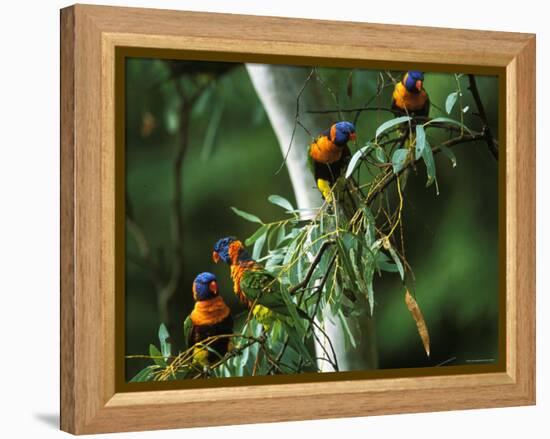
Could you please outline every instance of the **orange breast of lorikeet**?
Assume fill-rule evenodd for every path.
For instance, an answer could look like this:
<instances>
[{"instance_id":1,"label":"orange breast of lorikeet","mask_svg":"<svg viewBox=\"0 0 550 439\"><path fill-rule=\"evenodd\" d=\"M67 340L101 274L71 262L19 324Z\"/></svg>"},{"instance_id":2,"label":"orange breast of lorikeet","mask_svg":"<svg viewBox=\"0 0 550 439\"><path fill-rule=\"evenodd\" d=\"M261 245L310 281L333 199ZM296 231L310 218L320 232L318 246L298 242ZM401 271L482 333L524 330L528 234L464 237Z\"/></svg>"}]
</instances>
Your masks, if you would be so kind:
<instances>
[{"instance_id":1,"label":"orange breast of lorikeet","mask_svg":"<svg viewBox=\"0 0 550 439\"><path fill-rule=\"evenodd\" d=\"M246 271L253 270L257 267L257 263L251 259L246 261L241 261L231 265L231 277L233 281L233 285L234 291L244 305L245 304L249 309L252 305L252 302L246 297L242 290L240 285L242 277Z\"/></svg>"},{"instance_id":2,"label":"orange breast of lorikeet","mask_svg":"<svg viewBox=\"0 0 550 439\"><path fill-rule=\"evenodd\" d=\"M316 162L326 164L331 164L341 159L343 149L332 142L326 135L322 135L315 140L310 146L310 155L312 159Z\"/></svg>"},{"instance_id":3,"label":"orange breast of lorikeet","mask_svg":"<svg viewBox=\"0 0 550 439\"><path fill-rule=\"evenodd\" d=\"M190 318L194 326L208 326L217 324L227 318L230 313L230 308L225 303L222 297L219 296L209 300L197 301L192 312L191 313Z\"/></svg>"},{"instance_id":4,"label":"orange breast of lorikeet","mask_svg":"<svg viewBox=\"0 0 550 439\"><path fill-rule=\"evenodd\" d=\"M392 97L393 99L393 105L401 110L411 112L418 111L425 108L428 98L427 94L424 89L417 93L412 93L408 91L402 82L396 84Z\"/></svg>"}]
</instances>

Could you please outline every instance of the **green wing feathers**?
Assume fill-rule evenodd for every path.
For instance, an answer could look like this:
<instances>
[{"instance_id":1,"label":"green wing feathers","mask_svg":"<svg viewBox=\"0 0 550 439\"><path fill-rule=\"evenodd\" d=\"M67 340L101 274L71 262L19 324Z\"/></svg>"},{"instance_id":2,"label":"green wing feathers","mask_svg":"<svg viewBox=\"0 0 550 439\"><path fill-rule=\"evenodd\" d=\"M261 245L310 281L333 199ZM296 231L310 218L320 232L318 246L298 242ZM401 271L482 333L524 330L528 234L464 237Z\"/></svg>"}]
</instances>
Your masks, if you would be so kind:
<instances>
[{"instance_id":1,"label":"green wing feathers","mask_svg":"<svg viewBox=\"0 0 550 439\"><path fill-rule=\"evenodd\" d=\"M280 293L280 284L273 274L263 269L247 270L243 275L240 284L242 290L250 301L259 305L262 305L277 313L285 315L290 315L286 305Z\"/></svg>"}]
</instances>

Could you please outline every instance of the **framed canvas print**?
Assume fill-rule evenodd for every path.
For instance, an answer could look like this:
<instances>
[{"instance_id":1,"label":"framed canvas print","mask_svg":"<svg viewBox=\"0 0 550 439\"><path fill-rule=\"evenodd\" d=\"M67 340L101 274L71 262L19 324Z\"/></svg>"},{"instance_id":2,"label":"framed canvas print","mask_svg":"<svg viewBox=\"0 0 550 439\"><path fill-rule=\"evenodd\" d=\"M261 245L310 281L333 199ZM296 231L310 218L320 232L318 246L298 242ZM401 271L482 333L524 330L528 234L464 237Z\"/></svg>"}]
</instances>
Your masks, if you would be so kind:
<instances>
[{"instance_id":1,"label":"framed canvas print","mask_svg":"<svg viewBox=\"0 0 550 439\"><path fill-rule=\"evenodd\" d=\"M75 434L533 404L535 400L535 43L534 35L77 5L61 10L61 320L61 429Z\"/></svg>"}]
</instances>

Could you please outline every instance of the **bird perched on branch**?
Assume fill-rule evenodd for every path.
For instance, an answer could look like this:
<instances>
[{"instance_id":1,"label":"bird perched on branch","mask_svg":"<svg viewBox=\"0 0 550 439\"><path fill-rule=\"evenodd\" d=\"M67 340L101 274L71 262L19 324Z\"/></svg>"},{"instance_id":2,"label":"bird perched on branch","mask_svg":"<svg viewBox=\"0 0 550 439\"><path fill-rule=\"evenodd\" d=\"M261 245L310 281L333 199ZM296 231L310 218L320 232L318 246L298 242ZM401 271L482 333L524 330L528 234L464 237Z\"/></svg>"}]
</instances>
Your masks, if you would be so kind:
<instances>
[{"instance_id":1,"label":"bird perched on branch","mask_svg":"<svg viewBox=\"0 0 550 439\"><path fill-rule=\"evenodd\" d=\"M280 323L289 336L290 345L313 363L308 351L304 348L299 319L309 319L308 315L294 305L289 295L285 299L284 295L288 294L273 274L266 270L263 265L253 260L241 241L234 237L229 236L216 241L212 255L215 263L222 261L229 265L235 293L246 307L251 310L254 317L267 331L276 323Z\"/></svg>"},{"instance_id":2,"label":"bird perched on branch","mask_svg":"<svg viewBox=\"0 0 550 439\"><path fill-rule=\"evenodd\" d=\"M346 121L341 121L334 124L328 129L322 132L309 147L309 156L312 169L317 186L325 200L331 201L331 190L337 179L341 176L347 165L351 157L351 153L347 143L356 139L355 127L353 123Z\"/></svg>"},{"instance_id":3,"label":"bird perched on branch","mask_svg":"<svg viewBox=\"0 0 550 439\"><path fill-rule=\"evenodd\" d=\"M392 97L392 110L401 115L405 115L427 117L429 113L430 105L429 97L423 87L424 81L424 76L423 72L412 70L405 73L401 81L395 85Z\"/></svg>"},{"instance_id":4,"label":"bird perched on branch","mask_svg":"<svg viewBox=\"0 0 550 439\"><path fill-rule=\"evenodd\" d=\"M194 280L192 289L195 302L194 309L184 323L184 333L187 339L189 347L193 347L193 363L202 366L206 366L222 358L231 348L231 340L229 336L233 331L233 321L230 309L219 294L217 281L215 275L207 271L198 275Z\"/></svg>"}]
</instances>

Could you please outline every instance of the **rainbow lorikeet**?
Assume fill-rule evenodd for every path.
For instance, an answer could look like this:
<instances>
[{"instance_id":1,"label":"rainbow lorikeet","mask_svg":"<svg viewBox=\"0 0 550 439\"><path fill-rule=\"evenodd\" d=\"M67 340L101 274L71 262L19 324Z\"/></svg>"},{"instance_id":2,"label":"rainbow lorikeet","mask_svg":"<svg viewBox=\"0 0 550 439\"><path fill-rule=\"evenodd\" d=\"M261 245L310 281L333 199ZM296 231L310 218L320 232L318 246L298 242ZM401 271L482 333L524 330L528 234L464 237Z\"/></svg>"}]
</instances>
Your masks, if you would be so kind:
<instances>
[{"instance_id":1,"label":"rainbow lorikeet","mask_svg":"<svg viewBox=\"0 0 550 439\"><path fill-rule=\"evenodd\" d=\"M195 302L194 309L184 323L184 331L189 347L193 347L193 363L205 366L223 357L231 348L231 339L227 336L233 333L233 321L230 309L219 294L218 287L215 275L207 271L198 275L194 280L192 289ZM212 338L217 336L224 336L217 339Z\"/></svg>"},{"instance_id":2,"label":"rainbow lorikeet","mask_svg":"<svg viewBox=\"0 0 550 439\"><path fill-rule=\"evenodd\" d=\"M235 293L244 305L251 310L255 318L267 331L277 322L281 324L289 336L290 345L313 363L309 354L303 343L303 334L300 334L301 325L298 319L308 319L308 315L294 305L289 296L285 299L281 284L274 275L265 269L263 265L253 260L241 241L234 237L226 237L217 241L214 246L213 257L214 262L223 261L229 265Z\"/></svg>"},{"instance_id":3,"label":"rainbow lorikeet","mask_svg":"<svg viewBox=\"0 0 550 439\"><path fill-rule=\"evenodd\" d=\"M430 102L429 97L423 87L424 81L424 76L423 72L412 70L405 73L401 81L395 85L392 97L392 110L401 115L405 115L427 117L430 109Z\"/></svg>"},{"instance_id":4,"label":"rainbow lorikeet","mask_svg":"<svg viewBox=\"0 0 550 439\"><path fill-rule=\"evenodd\" d=\"M344 171L351 157L351 153L347 143L351 140L355 140L356 136L355 127L353 123L346 121L341 121L334 124L328 129L324 131L313 141L309 147L309 153L310 165L312 169L317 186L325 200L330 201L331 197L331 190L334 184Z\"/></svg>"}]
</instances>

